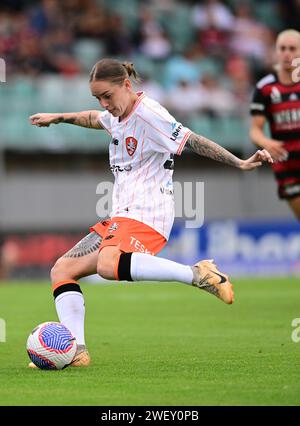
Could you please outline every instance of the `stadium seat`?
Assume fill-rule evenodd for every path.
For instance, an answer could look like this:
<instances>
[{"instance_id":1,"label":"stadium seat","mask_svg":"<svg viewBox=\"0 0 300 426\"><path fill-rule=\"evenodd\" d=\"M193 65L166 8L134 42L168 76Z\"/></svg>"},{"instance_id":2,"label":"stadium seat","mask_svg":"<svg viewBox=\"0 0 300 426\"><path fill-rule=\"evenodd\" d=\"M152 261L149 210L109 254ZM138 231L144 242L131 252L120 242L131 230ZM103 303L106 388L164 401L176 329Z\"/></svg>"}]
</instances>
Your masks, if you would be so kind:
<instances>
[{"instance_id":1,"label":"stadium seat","mask_svg":"<svg viewBox=\"0 0 300 426\"><path fill-rule=\"evenodd\" d=\"M274 5L274 1L272 0L263 1L255 0L255 4L254 8L256 17L261 21L271 28L275 29L279 31L282 29L282 22L279 16L278 12L278 8Z\"/></svg>"},{"instance_id":2,"label":"stadium seat","mask_svg":"<svg viewBox=\"0 0 300 426\"><path fill-rule=\"evenodd\" d=\"M191 8L188 4L178 3L172 12L172 16L171 17L163 15L160 18L162 25L166 28L167 32L171 38L174 50L178 52L181 52L192 43L195 35L195 32L191 24Z\"/></svg>"},{"instance_id":3,"label":"stadium seat","mask_svg":"<svg viewBox=\"0 0 300 426\"><path fill-rule=\"evenodd\" d=\"M214 134L214 130L212 129L211 120L208 118L204 116L199 116L190 119L187 124L190 129L196 133L200 134L209 138L213 138Z\"/></svg>"},{"instance_id":4,"label":"stadium seat","mask_svg":"<svg viewBox=\"0 0 300 426\"><path fill-rule=\"evenodd\" d=\"M121 15L126 23L126 27L130 32L136 28L137 20L137 12L141 5L139 0L103 0L105 1L98 0L101 6L104 3L105 8L115 14Z\"/></svg>"},{"instance_id":5,"label":"stadium seat","mask_svg":"<svg viewBox=\"0 0 300 426\"><path fill-rule=\"evenodd\" d=\"M81 39L75 42L74 48L74 52L77 59L83 70L89 72L94 64L99 60L99 58L103 56L104 51L104 47L103 43L99 40L85 39Z\"/></svg>"},{"instance_id":6,"label":"stadium seat","mask_svg":"<svg viewBox=\"0 0 300 426\"><path fill-rule=\"evenodd\" d=\"M196 133L203 135L208 138L211 139L224 147L228 149L242 149L243 145L248 143L249 139L248 134L248 122L238 117L218 117L213 119L203 116L198 116L200 117L191 118L188 123L188 127Z\"/></svg>"}]
</instances>

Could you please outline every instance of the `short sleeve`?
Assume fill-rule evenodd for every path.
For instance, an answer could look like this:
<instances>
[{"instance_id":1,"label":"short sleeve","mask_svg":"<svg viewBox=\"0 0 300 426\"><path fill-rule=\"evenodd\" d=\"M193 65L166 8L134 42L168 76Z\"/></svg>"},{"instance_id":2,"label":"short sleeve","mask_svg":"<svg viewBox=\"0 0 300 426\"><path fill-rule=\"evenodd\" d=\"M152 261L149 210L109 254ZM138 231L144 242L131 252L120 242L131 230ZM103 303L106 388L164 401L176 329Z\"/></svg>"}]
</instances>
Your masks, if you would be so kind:
<instances>
[{"instance_id":1,"label":"short sleeve","mask_svg":"<svg viewBox=\"0 0 300 426\"><path fill-rule=\"evenodd\" d=\"M107 111L101 111L103 112L99 112L98 119L98 121L103 128L111 135L111 127L112 129L111 120L111 114Z\"/></svg>"},{"instance_id":2,"label":"short sleeve","mask_svg":"<svg viewBox=\"0 0 300 426\"><path fill-rule=\"evenodd\" d=\"M250 105L250 114L253 115L267 115L267 108L266 99L261 90L262 89L256 88L253 94L252 101Z\"/></svg>"},{"instance_id":3,"label":"short sleeve","mask_svg":"<svg viewBox=\"0 0 300 426\"><path fill-rule=\"evenodd\" d=\"M146 113L144 118L148 125L147 128L147 135L152 145L154 150L164 153L169 153L181 155L186 142L192 131L186 127L175 119L166 109L158 104L156 105L151 105L146 107Z\"/></svg>"}]
</instances>

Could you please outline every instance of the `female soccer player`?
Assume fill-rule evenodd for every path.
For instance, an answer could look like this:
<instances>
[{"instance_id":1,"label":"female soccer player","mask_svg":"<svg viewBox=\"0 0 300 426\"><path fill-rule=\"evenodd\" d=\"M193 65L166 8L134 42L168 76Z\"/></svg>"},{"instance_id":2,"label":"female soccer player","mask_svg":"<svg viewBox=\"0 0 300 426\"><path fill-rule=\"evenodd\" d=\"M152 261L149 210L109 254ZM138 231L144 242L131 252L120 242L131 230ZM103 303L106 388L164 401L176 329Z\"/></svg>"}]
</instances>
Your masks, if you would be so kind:
<instances>
[{"instance_id":1,"label":"female soccer player","mask_svg":"<svg viewBox=\"0 0 300 426\"><path fill-rule=\"evenodd\" d=\"M300 220L300 32L293 30L285 30L278 35L276 43L276 52L277 60L276 71L267 75L257 83L251 106L252 122L250 133L251 140L258 146L267 149L274 160L272 167L277 181L279 198L286 199L295 216ZM264 126L267 121L270 127L272 138L268 137L264 132Z\"/></svg>"},{"instance_id":2,"label":"female soccer player","mask_svg":"<svg viewBox=\"0 0 300 426\"><path fill-rule=\"evenodd\" d=\"M100 222L91 227L91 232L74 247L57 261L50 273L58 318L75 334L79 348L73 366L87 366L91 361L85 345L84 330L84 319L85 311L83 295L77 280L82 277L97 273L102 277L113 280L142 281L175 281L198 287L216 296L229 305L233 303L234 297L232 286L227 275L220 272L211 260L202 260L193 266L183 265L166 259L155 257L167 242L174 221L174 203L172 193L169 189L172 184L173 164L172 159L174 154L180 155L185 145L189 146L196 153L244 170L251 170L261 165L263 161L272 162L272 158L266 150L258 151L247 160L241 160L220 146L202 136L198 136L173 118L166 109L143 93L136 93L132 88L130 77L138 79L133 64L119 62L113 59L103 59L95 64L90 75L90 88L92 93L99 101L105 112L91 111L51 114L39 113L30 117L31 124L41 127L61 123L69 123L85 127L106 130L112 138L109 148L110 158L110 167L115 178L111 219Z\"/></svg>"}]
</instances>

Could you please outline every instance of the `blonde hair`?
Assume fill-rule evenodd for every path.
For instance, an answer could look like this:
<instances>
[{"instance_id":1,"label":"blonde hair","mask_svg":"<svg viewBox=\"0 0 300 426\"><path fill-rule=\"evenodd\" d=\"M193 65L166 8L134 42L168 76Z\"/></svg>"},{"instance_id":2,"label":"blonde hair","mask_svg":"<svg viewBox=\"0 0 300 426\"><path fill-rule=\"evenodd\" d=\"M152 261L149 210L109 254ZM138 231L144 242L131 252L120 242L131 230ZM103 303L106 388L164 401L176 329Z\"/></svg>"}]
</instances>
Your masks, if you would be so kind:
<instances>
[{"instance_id":1,"label":"blonde hair","mask_svg":"<svg viewBox=\"0 0 300 426\"><path fill-rule=\"evenodd\" d=\"M276 46L280 38L282 38L284 36L292 36L298 39L299 44L300 46L300 32L294 29L288 29L284 30L277 35L276 42Z\"/></svg>"},{"instance_id":2,"label":"blonde hair","mask_svg":"<svg viewBox=\"0 0 300 426\"><path fill-rule=\"evenodd\" d=\"M126 78L131 78L137 82L141 81L140 80L139 76L134 67L134 63L126 62L123 63L115 59L108 58L104 58L97 62L93 67L90 73L90 77L89 81L107 80L113 83L118 84L122 84Z\"/></svg>"}]
</instances>

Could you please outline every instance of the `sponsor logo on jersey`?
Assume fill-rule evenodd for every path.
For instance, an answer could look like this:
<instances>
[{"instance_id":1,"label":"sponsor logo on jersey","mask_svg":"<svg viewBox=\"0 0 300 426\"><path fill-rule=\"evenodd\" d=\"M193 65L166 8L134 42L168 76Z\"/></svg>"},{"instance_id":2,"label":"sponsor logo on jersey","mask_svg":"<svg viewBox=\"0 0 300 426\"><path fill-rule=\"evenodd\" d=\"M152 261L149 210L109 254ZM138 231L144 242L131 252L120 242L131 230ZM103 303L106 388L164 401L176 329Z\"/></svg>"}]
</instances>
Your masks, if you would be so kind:
<instances>
[{"instance_id":1,"label":"sponsor logo on jersey","mask_svg":"<svg viewBox=\"0 0 300 426\"><path fill-rule=\"evenodd\" d=\"M163 194L169 195L173 195L174 191L173 189L173 185L171 181L168 181L166 185L164 186L160 186L160 192Z\"/></svg>"},{"instance_id":2,"label":"sponsor logo on jersey","mask_svg":"<svg viewBox=\"0 0 300 426\"><path fill-rule=\"evenodd\" d=\"M121 166L117 165L111 165L110 168L112 172L121 172L126 171L128 172L132 170L132 166L130 165L126 166L122 168Z\"/></svg>"},{"instance_id":3,"label":"sponsor logo on jersey","mask_svg":"<svg viewBox=\"0 0 300 426\"><path fill-rule=\"evenodd\" d=\"M290 109L274 113L273 115L274 121L277 125L295 124L296 126L300 126L300 108L293 108L295 109Z\"/></svg>"},{"instance_id":4,"label":"sponsor logo on jersey","mask_svg":"<svg viewBox=\"0 0 300 426\"><path fill-rule=\"evenodd\" d=\"M114 145L118 145L119 144L119 140L115 138L113 138L112 142Z\"/></svg>"},{"instance_id":5,"label":"sponsor logo on jersey","mask_svg":"<svg viewBox=\"0 0 300 426\"><path fill-rule=\"evenodd\" d=\"M169 195L173 195L173 191L174 190L170 189L164 187L160 187L160 192L163 194Z\"/></svg>"},{"instance_id":6,"label":"sponsor logo on jersey","mask_svg":"<svg viewBox=\"0 0 300 426\"><path fill-rule=\"evenodd\" d=\"M298 97L296 93L291 93L289 97L289 100L292 101L297 101L298 99Z\"/></svg>"},{"instance_id":7,"label":"sponsor logo on jersey","mask_svg":"<svg viewBox=\"0 0 300 426\"><path fill-rule=\"evenodd\" d=\"M105 240L109 240L115 237L114 235L108 235L108 236L103 239Z\"/></svg>"},{"instance_id":8,"label":"sponsor logo on jersey","mask_svg":"<svg viewBox=\"0 0 300 426\"><path fill-rule=\"evenodd\" d=\"M130 237L130 245L133 246L136 251L143 253L154 255L154 252L149 251L144 244L141 243L141 241L136 239L135 237L131 236Z\"/></svg>"},{"instance_id":9,"label":"sponsor logo on jersey","mask_svg":"<svg viewBox=\"0 0 300 426\"><path fill-rule=\"evenodd\" d=\"M180 123L175 123L177 122L173 123L172 124L172 130L173 130L172 134L170 138L171 140L176 141L176 140L180 133L181 128L182 130L182 124Z\"/></svg>"},{"instance_id":10,"label":"sponsor logo on jersey","mask_svg":"<svg viewBox=\"0 0 300 426\"><path fill-rule=\"evenodd\" d=\"M126 148L129 155L132 157L135 152L137 147L138 141L133 137L127 137L125 141L126 141Z\"/></svg>"}]
</instances>

